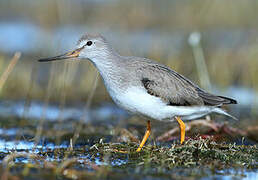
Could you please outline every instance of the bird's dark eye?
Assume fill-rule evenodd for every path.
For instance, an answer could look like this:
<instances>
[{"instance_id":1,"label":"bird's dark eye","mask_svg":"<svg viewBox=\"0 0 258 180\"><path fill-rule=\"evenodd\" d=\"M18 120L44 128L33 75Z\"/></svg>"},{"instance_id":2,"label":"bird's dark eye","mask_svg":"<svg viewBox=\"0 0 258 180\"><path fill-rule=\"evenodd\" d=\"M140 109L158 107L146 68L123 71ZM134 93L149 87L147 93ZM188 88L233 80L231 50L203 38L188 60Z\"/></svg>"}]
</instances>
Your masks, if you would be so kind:
<instances>
[{"instance_id":1,"label":"bird's dark eye","mask_svg":"<svg viewBox=\"0 0 258 180\"><path fill-rule=\"evenodd\" d=\"M88 41L86 44L87 46L91 46L92 45L92 41Z\"/></svg>"}]
</instances>

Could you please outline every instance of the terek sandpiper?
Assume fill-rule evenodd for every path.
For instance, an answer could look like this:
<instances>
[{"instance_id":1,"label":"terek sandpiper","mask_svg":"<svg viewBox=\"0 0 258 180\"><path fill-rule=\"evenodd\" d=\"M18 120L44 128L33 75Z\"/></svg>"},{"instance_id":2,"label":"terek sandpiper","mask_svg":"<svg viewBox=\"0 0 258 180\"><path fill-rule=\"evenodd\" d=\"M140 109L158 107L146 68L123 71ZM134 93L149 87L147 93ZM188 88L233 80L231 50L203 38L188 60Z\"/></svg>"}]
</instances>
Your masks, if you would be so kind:
<instances>
[{"instance_id":1,"label":"terek sandpiper","mask_svg":"<svg viewBox=\"0 0 258 180\"><path fill-rule=\"evenodd\" d=\"M199 118L213 112L225 115L233 118L235 118L220 108L220 106L227 104L237 104L236 100L230 98L211 94L199 87L188 79L164 65L149 59L145 58L119 55L108 43L103 36L86 34L81 37L76 47L73 51L57 56L48 58L40 59L40 62L52 61L73 58L90 60L98 70L101 75L108 92L116 104L125 109L133 113L143 115L158 120L165 121L163 120L171 121L176 120L179 124L181 136L180 142L183 143L185 138L185 125L181 118L184 120L189 120ZM137 151L140 151L148 138L151 130L150 119L147 122L147 129Z\"/></svg>"}]
</instances>

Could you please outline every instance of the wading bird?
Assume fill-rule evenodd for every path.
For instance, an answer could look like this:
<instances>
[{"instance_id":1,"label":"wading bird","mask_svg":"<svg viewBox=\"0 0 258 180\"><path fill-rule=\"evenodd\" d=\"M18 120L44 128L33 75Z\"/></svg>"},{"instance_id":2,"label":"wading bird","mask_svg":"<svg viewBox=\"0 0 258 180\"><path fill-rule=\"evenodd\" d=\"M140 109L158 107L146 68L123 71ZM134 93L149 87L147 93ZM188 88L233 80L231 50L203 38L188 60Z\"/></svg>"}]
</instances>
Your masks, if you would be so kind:
<instances>
[{"instance_id":1,"label":"wading bird","mask_svg":"<svg viewBox=\"0 0 258 180\"><path fill-rule=\"evenodd\" d=\"M146 116L157 120L166 121L172 121L176 120L179 123L181 136L180 142L183 143L185 138L185 125L181 118L184 120L190 120L199 118L213 112L225 115L233 118L235 118L220 108L222 105L229 104L237 104L236 100L230 98L211 94L199 87L188 79L164 65L149 59L145 58L129 56L121 56L110 46L103 36L86 34L81 37L76 47L73 51L57 56L48 58L40 59L40 62L52 61L73 58L90 60L98 70L111 97L116 104L125 109L133 113ZM151 131L150 119L147 122L147 129L143 138L137 150L140 151L148 138Z\"/></svg>"}]
</instances>

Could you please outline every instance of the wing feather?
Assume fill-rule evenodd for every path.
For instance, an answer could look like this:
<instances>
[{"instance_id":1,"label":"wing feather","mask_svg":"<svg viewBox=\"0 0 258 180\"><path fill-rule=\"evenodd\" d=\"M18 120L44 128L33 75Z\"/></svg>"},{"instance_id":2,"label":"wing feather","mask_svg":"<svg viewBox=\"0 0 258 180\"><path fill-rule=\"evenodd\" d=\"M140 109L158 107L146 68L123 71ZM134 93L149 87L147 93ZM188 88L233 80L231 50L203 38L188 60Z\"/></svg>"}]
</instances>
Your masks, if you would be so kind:
<instances>
[{"instance_id":1,"label":"wing feather","mask_svg":"<svg viewBox=\"0 0 258 180\"><path fill-rule=\"evenodd\" d=\"M149 94L159 97L169 105L178 106L187 106L202 105L219 106L225 104L236 104L237 102L233 99L221 96L218 96L211 94L200 88L188 79L176 72L163 65L159 64L149 64L143 66L138 69L138 73L140 74L141 82L144 87Z\"/></svg>"}]
</instances>

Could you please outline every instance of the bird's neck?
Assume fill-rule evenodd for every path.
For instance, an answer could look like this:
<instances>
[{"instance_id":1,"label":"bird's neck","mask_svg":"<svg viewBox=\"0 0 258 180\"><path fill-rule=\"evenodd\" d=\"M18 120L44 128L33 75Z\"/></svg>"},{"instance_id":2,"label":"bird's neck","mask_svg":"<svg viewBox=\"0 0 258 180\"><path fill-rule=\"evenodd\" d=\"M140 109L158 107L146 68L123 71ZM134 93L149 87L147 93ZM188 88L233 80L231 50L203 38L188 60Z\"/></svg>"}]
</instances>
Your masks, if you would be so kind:
<instances>
[{"instance_id":1,"label":"bird's neck","mask_svg":"<svg viewBox=\"0 0 258 180\"><path fill-rule=\"evenodd\" d=\"M116 69L118 59L117 55L107 54L102 54L98 56L96 56L93 58L91 60L100 73L101 75L113 73L114 69Z\"/></svg>"},{"instance_id":2,"label":"bird's neck","mask_svg":"<svg viewBox=\"0 0 258 180\"><path fill-rule=\"evenodd\" d=\"M103 80L106 87L107 87L108 91L112 90L112 87L116 87L122 85L123 81L120 70L121 70L120 68L123 60L122 59L120 55L116 54L109 54L107 55L103 55L99 57L96 57L92 59L91 60L95 66L98 70ZM115 86L113 85L116 84Z\"/></svg>"}]
</instances>

